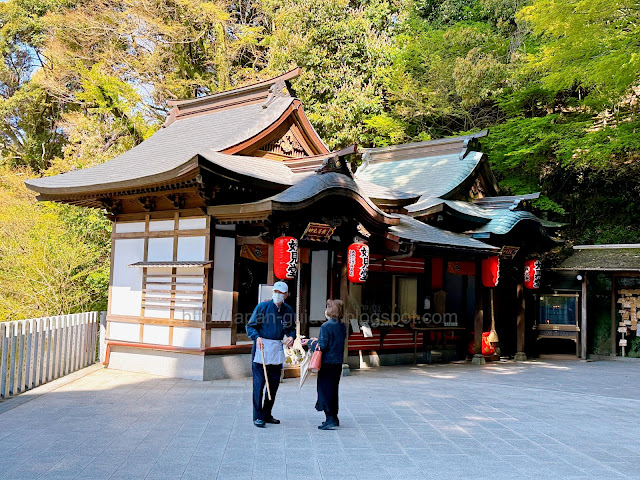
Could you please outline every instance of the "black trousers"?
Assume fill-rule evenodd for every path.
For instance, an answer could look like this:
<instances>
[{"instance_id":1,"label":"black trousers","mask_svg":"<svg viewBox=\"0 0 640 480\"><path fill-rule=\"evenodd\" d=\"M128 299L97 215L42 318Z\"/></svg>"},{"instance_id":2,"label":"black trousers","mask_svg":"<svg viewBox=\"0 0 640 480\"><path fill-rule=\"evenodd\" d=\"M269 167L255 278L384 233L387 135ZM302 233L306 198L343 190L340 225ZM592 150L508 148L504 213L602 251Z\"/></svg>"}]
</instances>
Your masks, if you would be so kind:
<instances>
[{"instance_id":1,"label":"black trousers","mask_svg":"<svg viewBox=\"0 0 640 480\"><path fill-rule=\"evenodd\" d=\"M318 372L317 385L318 398L315 408L319 411L324 411L327 417L337 417L338 413L339 394L338 389L342 371L342 364L334 364L322 363L321 368Z\"/></svg>"},{"instance_id":2,"label":"black trousers","mask_svg":"<svg viewBox=\"0 0 640 480\"><path fill-rule=\"evenodd\" d=\"M265 378L262 364L258 363L252 362L253 384L253 420L266 420L272 416L272 410L278 388L279 387L282 365L266 365L268 380L272 399L269 400L265 387Z\"/></svg>"}]
</instances>

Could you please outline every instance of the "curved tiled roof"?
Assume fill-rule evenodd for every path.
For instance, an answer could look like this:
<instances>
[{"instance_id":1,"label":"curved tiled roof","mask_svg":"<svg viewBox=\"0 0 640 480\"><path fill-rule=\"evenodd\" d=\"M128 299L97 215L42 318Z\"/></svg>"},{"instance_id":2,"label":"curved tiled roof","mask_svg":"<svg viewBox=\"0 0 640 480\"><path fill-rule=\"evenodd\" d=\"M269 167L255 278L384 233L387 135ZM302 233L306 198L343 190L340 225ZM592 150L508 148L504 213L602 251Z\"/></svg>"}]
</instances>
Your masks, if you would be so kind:
<instances>
[{"instance_id":1,"label":"curved tiled roof","mask_svg":"<svg viewBox=\"0 0 640 480\"><path fill-rule=\"evenodd\" d=\"M359 168L356 174L357 178L394 190L406 192L417 195L424 199L435 197L445 197L469 177L478 165L482 157L482 152L471 152L462 159L458 153L436 156L424 156L402 160L384 161L366 164Z\"/></svg>"},{"instance_id":2,"label":"curved tiled roof","mask_svg":"<svg viewBox=\"0 0 640 480\"><path fill-rule=\"evenodd\" d=\"M477 234L488 233L496 235L504 235L508 233L519 223L525 221L532 221L540 225L540 219L531 212L523 211L513 211L505 209L500 210L496 210L490 221L481 227L473 231L472 236Z\"/></svg>"},{"instance_id":3,"label":"curved tiled roof","mask_svg":"<svg viewBox=\"0 0 640 480\"><path fill-rule=\"evenodd\" d=\"M185 118L175 122L157 131L154 135L130 150L111 160L99 165L54 176L32 179L25 182L28 186L39 193L73 193L77 191L86 191L92 187L116 188L148 184L150 177L165 175L169 178L176 177L176 171L186 166L198 153L207 158L213 152L219 151L234 145L263 131L284 114L294 101L294 97L278 97L265 109L260 102Z\"/></svg>"},{"instance_id":4,"label":"curved tiled roof","mask_svg":"<svg viewBox=\"0 0 640 480\"><path fill-rule=\"evenodd\" d=\"M458 248L479 250L486 251L494 251L496 248L474 239L466 235L448 231L424 223L416 219L406 215L398 215L400 222L397 226L390 227L390 231L401 238L432 246L437 246L441 248Z\"/></svg>"}]
</instances>

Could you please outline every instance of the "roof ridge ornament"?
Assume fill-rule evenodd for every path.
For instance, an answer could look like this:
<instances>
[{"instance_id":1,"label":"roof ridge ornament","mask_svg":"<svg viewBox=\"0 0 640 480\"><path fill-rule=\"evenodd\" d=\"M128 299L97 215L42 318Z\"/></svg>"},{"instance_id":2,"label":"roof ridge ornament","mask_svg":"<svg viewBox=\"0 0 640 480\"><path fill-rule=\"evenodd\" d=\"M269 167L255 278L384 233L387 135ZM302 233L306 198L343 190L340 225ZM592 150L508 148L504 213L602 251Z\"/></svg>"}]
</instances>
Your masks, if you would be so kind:
<instances>
[{"instance_id":1,"label":"roof ridge ornament","mask_svg":"<svg viewBox=\"0 0 640 480\"><path fill-rule=\"evenodd\" d=\"M331 172L344 174L350 178L353 178L353 174L349 165L344 156L357 153L357 148L355 144L350 146L336 152L334 152L323 160L323 164L319 168L314 171L320 175Z\"/></svg>"},{"instance_id":2,"label":"roof ridge ornament","mask_svg":"<svg viewBox=\"0 0 640 480\"><path fill-rule=\"evenodd\" d=\"M268 95L262 106L263 110L267 108L278 98L289 97L289 91L286 84L285 80L279 78L274 84L270 86Z\"/></svg>"}]
</instances>

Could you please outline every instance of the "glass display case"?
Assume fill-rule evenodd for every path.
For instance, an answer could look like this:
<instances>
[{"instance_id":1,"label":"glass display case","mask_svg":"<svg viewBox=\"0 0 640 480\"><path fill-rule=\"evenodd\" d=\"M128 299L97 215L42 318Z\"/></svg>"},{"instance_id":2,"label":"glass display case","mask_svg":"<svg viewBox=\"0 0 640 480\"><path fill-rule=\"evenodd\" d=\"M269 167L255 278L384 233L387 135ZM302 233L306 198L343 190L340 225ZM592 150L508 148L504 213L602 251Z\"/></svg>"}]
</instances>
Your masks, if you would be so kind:
<instances>
[{"instance_id":1,"label":"glass display case","mask_svg":"<svg viewBox=\"0 0 640 480\"><path fill-rule=\"evenodd\" d=\"M565 339L573 340L576 344L576 353L578 353L579 331L579 293L571 293L569 294L550 294L540 295L538 299L538 309L537 316L534 328L537 332L537 341L544 338Z\"/></svg>"}]
</instances>

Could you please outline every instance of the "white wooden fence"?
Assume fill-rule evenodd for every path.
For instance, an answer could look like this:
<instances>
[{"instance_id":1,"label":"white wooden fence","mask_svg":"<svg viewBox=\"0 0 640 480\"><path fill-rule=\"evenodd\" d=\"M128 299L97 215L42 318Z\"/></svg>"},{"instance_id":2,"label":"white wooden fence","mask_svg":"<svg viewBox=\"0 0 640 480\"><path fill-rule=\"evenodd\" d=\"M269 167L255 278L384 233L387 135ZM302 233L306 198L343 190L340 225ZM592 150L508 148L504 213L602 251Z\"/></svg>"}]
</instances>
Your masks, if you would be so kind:
<instances>
[{"instance_id":1,"label":"white wooden fence","mask_svg":"<svg viewBox=\"0 0 640 480\"><path fill-rule=\"evenodd\" d=\"M7 322L0 322L0 398L8 398L95 363L96 359L96 345L100 323L100 312L87 312L83 313Z\"/></svg>"}]
</instances>

